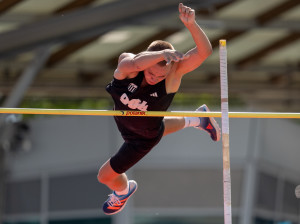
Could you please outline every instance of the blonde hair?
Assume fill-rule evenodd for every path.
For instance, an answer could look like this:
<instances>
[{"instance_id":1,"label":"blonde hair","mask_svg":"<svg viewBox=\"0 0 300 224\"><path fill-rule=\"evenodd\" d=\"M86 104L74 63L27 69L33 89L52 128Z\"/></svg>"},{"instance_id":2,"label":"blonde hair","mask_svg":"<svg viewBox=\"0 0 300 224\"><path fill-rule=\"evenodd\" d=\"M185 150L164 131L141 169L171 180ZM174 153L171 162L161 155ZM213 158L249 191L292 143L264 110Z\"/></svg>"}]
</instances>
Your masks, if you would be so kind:
<instances>
[{"instance_id":1,"label":"blonde hair","mask_svg":"<svg viewBox=\"0 0 300 224\"><path fill-rule=\"evenodd\" d=\"M166 41L161 40L158 40L154 41L148 46L147 51L158 51L168 49L174 50L174 48L171 43L170 43Z\"/></svg>"}]
</instances>

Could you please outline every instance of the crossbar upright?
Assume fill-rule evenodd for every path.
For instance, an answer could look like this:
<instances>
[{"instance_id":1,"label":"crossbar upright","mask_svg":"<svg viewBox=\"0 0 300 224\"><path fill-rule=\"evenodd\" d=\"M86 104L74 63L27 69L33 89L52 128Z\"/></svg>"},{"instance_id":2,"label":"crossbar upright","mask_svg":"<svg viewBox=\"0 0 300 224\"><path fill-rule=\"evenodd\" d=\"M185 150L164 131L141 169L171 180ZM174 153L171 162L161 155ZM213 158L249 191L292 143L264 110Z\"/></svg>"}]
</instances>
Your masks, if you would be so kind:
<instances>
[{"instance_id":1,"label":"crossbar upright","mask_svg":"<svg viewBox=\"0 0 300 224\"><path fill-rule=\"evenodd\" d=\"M229 141L229 117L228 94L228 86L227 63L227 55L226 40L220 40L219 43L220 68L220 73L221 95L221 109L222 131L222 140L223 162L223 188L224 210L224 224L232 224L232 218L231 195L231 183L230 164Z\"/></svg>"}]
</instances>

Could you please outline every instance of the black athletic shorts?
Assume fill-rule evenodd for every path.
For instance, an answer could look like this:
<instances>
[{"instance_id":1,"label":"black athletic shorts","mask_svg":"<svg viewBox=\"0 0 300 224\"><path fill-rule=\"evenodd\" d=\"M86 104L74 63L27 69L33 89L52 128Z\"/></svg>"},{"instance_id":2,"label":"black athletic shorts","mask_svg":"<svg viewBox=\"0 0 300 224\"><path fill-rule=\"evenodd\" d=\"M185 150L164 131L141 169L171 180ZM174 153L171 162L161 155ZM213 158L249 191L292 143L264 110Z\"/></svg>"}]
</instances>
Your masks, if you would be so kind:
<instances>
[{"instance_id":1,"label":"black athletic shorts","mask_svg":"<svg viewBox=\"0 0 300 224\"><path fill-rule=\"evenodd\" d=\"M110 164L113 170L118 173L120 174L125 172L134 165L140 160L149 152L150 152L153 147L159 143L163 135L164 131L164 122L161 122L161 126L158 132L156 137L151 139L143 138L137 135L122 135L125 141L119 150L110 160Z\"/></svg>"}]
</instances>

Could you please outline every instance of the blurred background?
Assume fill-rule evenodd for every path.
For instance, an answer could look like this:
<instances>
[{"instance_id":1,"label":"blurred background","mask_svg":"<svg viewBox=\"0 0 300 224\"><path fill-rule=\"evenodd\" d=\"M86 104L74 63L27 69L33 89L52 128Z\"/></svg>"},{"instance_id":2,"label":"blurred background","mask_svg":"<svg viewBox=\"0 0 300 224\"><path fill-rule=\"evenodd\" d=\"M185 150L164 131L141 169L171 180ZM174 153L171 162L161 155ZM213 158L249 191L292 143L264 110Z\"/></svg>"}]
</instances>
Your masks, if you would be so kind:
<instances>
[{"instance_id":1,"label":"blurred background","mask_svg":"<svg viewBox=\"0 0 300 224\"><path fill-rule=\"evenodd\" d=\"M178 17L178 4L181 2L195 9L198 23L210 39L214 52L200 67L186 76L170 110L194 110L204 102L213 110L220 112L219 39L227 39L229 88L229 110L235 111L300 112L300 0L142 0L1 0L0 6L0 107L96 109L112 109L113 103L104 88L111 80L119 55L123 52L140 53L154 40L160 39L170 41L178 51L186 52L195 45L191 36ZM222 167L222 143L212 143L207 135L191 128L166 137L150 154L129 172L129 176L139 182L140 188L121 214L111 217L105 216L100 209L110 190L98 183L96 178L99 167L123 144L112 117L17 115L0 115L0 223L11 224L92 224L96 223L149 224L165 223L180 224L223 224ZM300 183L300 122L295 119L230 119L230 142L232 173L232 195L233 223L251 224L300 223L300 200L295 198L294 188Z\"/></svg>"}]
</instances>

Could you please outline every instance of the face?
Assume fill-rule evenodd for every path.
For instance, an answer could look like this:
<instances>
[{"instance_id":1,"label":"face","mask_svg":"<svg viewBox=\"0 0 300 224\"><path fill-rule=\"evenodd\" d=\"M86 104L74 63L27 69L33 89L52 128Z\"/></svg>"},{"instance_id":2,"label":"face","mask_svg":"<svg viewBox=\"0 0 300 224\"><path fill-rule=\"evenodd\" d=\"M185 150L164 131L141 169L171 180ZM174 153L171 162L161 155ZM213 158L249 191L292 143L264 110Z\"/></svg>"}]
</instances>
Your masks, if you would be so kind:
<instances>
[{"instance_id":1,"label":"face","mask_svg":"<svg viewBox=\"0 0 300 224\"><path fill-rule=\"evenodd\" d=\"M165 66L161 66L157 64L148 68L144 71L144 75L146 82L150 85L154 85L158 83L166 78L171 69L172 64Z\"/></svg>"}]
</instances>

